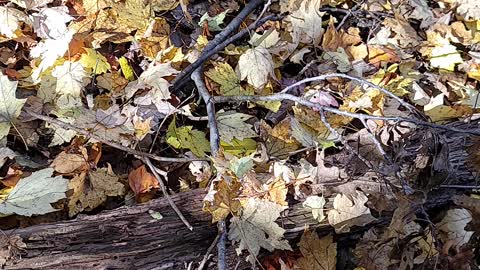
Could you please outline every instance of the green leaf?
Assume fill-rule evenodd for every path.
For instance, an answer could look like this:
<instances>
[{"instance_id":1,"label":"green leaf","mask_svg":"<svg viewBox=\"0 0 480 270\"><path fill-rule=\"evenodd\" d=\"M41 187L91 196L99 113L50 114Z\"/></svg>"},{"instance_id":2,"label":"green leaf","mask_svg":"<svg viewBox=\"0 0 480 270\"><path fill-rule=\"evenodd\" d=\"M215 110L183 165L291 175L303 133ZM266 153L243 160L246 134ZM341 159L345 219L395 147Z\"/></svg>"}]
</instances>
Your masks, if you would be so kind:
<instances>
[{"instance_id":1,"label":"green leaf","mask_svg":"<svg viewBox=\"0 0 480 270\"><path fill-rule=\"evenodd\" d=\"M221 111L217 113L217 120L218 128L220 136L225 142L230 143L233 138L238 138L236 139L242 140L246 138L251 138L257 136L256 132L253 130L253 126L245 122L245 121L253 117L247 114L239 113L233 111L229 111L225 112Z\"/></svg>"},{"instance_id":2,"label":"green leaf","mask_svg":"<svg viewBox=\"0 0 480 270\"><path fill-rule=\"evenodd\" d=\"M250 88L250 91L243 88L240 83L240 80L237 75L233 69L229 64L224 62L223 63L213 62L214 67L205 72L205 75L216 83L220 85L219 94L227 96L234 95L253 95L253 88Z\"/></svg>"},{"instance_id":3,"label":"green leaf","mask_svg":"<svg viewBox=\"0 0 480 270\"><path fill-rule=\"evenodd\" d=\"M243 140L239 140L234 138L234 139L229 143L222 141L220 143L225 152L237 156L244 156L249 155L255 152L257 148L257 143L255 140L251 139L248 138Z\"/></svg>"},{"instance_id":4,"label":"green leaf","mask_svg":"<svg viewBox=\"0 0 480 270\"><path fill-rule=\"evenodd\" d=\"M188 149L192 151L196 156L200 157L204 157L206 152L210 152L210 148L209 141L205 137L205 133L201 131L193 129L193 127L191 126L176 127L176 122L174 119L169 125L166 137L167 137L167 143L174 147L178 149Z\"/></svg>"},{"instance_id":5,"label":"green leaf","mask_svg":"<svg viewBox=\"0 0 480 270\"><path fill-rule=\"evenodd\" d=\"M201 17L199 22L199 26L203 27L203 26L206 22L210 31L221 31L223 28L219 26L222 25L226 15L229 11L229 9L228 9L223 12L213 17L209 16L208 12L207 12Z\"/></svg>"},{"instance_id":6,"label":"green leaf","mask_svg":"<svg viewBox=\"0 0 480 270\"><path fill-rule=\"evenodd\" d=\"M253 164L253 159L250 157L243 157L239 159L234 158L236 159L230 163L230 169L234 172L237 177L241 177L247 172L251 169L253 168L254 162Z\"/></svg>"},{"instance_id":7,"label":"green leaf","mask_svg":"<svg viewBox=\"0 0 480 270\"><path fill-rule=\"evenodd\" d=\"M6 215L15 214L26 216L38 215L58 211L50 205L50 204L66 197L65 193L68 189L68 180L61 177L62 176L51 177L54 170L53 168L48 168L35 172L28 177L21 179L12 190L4 201L0 203L0 214Z\"/></svg>"},{"instance_id":8,"label":"green leaf","mask_svg":"<svg viewBox=\"0 0 480 270\"><path fill-rule=\"evenodd\" d=\"M8 77L0 73L0 140L4 138L9 132L12 122L20 115L21 109L25 103L27 99L17 99L15 95L16 90L18 82L9 80Z\"/></svg>"}]
</instances>

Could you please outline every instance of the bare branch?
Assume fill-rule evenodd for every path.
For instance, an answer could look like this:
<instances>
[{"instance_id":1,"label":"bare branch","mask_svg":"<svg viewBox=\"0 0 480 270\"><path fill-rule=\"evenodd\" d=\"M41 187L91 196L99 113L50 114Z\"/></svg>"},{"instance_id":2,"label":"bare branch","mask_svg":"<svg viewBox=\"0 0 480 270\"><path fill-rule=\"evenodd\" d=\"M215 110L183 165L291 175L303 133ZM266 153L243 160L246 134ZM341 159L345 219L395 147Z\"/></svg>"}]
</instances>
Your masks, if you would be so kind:
<instances>
[{"instance_id":1,"label":"bare branch","mask_svg":"<svg viewBox=\"0 0 480 270\"><path fill-rule=\"evenodd\" d=\"M26 111L27 113L40 120L62 127L62 128L72 130L80 134L89 138L92 138L103 143L112 147L131 154L144 158L146 157L154 160L166 162L178 162L182 163L201 160L206 160L208 159L194 158L179 158L163 157L148 153L143 152L133 149L127 147L117 143L109 141L103 138L88 131L59 120L48 116L36 113L32 111Z\"/></svg>"},{"instance_id":2,"label":"bare branch","mask_svg":"<svg viewBox=\"0 0 480 270\"><path fill-rule=\"evenodd\" d=\"M382 87L372 83L364 79L357 77L345 74L339 73L328 73L330 74L325 74L310 78L306 78L295 83L283 89L280 93L288 93L288 91L296 87L305 83L317 81L322 81L331 78L343 78L358 82L359 84L368 86L379 90L385 94L391 97L397 101L403 106L408 109L412 112L417 112L417 109L412 105L408 103L388 90Z\"/></svg>"},{"instance_id":3,"label":"bare branch","mask_svg":"<svg viewBox=\"0 0 480 270\"><path fill-rule=\"evenodd\" d=\"M356 113L354 113L320 105L320 104L311 102L305 99L290 94L278 93L278 94L263 96L254 95L250 96L217 96L213 97L215 103L235 102L236 103L248 101L275 101L290 100L311 108L314 108L319 111L322 110L343 116L366 120L368 119L384 121L401 122L408 122L420 126L422 126L459 133L480 136L480 129L470 130L460 129L448 126L436 124L417 119L411 118L387 116L378 116Z\"/></svg>"}]
</instances>

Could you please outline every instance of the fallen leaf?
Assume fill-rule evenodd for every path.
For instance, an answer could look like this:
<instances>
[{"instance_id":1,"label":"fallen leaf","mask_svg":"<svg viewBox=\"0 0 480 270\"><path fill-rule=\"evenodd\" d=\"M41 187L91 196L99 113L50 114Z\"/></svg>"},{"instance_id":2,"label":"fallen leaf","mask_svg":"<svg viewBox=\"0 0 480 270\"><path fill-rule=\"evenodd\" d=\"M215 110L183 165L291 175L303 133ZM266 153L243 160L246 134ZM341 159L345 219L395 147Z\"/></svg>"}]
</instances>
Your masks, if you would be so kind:
<instances>
[{"instance_id":1,"label":"fallen leaf","mask_svg":"<svg viewBox=\"0 0 480 270\"><path fill-rule=\"evenodd\" d=\"M30 51L30 56L33 58L40 58L41 60L40 64L32 71L31 77L34 82L38 82L41 73L54 65L56 61L59 57L63 57L69 48L69 44L72 39L73 35L73 31L68 31L64 35L57 39L46 39L40 42L34 47ZM69 73L66 69L65 73Z\"/></svg>"},{"instance_id":2,"label":"fallen leaf","mask_svg":"<svg viewBox=\"0 0 480 270\"><path fill-rule=\"evenodd\" d=\"M52 168L57 172L63 174L68 174L81 171L86 171L89 167L88 162L88 157L85 148L81 148L85 151L83 154L69 153L64 151L59 154L54 160L50 166Z\"/></svg>"},{"instance_id":3,"label":"fallen leaf","mask_svg":"<svg viewBox=\"0 0 480 270\"><path fill-rule=\"evenodd\" d=\"M288 202L286 200L287 198L288 188L285 183L286 182L282 179L275 179L273 182L268 185L268 196L266 196L267 199L277 204L284 206L288 206Z\"/></svg>"},{"instance_id":4,"label":"fallen leaf","mask_svg":"<svg viewBox=\"0 0 480 270\"><path fill-rule=\"evenodd\" d=\"M240 182L234 180L229 183L220 175L217 175L217 178L212 184L208 194L205 196L203 210L212 213L212 223L214 223L224 219L231 214L237 214L240 209L241 209L241 205L238 197L241 186L242 186Z\"/></svg>"},{"instance_id":5,"label":"fallen leaf","mask_svg":"<svg viewBox=\"0 0 480 270\"><path fill-rule=\"evenodd\" d=\"M216 113L217 119L217 125L221 139L230 144L233 138L237 138L238 140L242 140L246 138L252 138L257 136L256 132L253 130L253 126L245 122L252 117L251 115L240 113L234 111L230 111L224 112L225 111L220 111Z\"/></svg>"},{"instance_id":6,"label":"fallen leaf","mask_svg":"<svg viewBox=\"0 0 480 270\"><path fill-rule=\"evenodd\" d=\"M10 39L17 37L17 34L15 33L19 27L19 22L27 22L31 23L27 15L21 11L14 8L9 7L5 6L0 6L0 34L5 36Z\"/></svg>"},{"instance_id":7,"label":"fallen leaf","mask_svg":"<svg viewBox=\"0 0 480 270\"><path fill-rule=\"evenodd\" d=\"M119 178L115 175L109 172L108 168L101 168L94 171L83 172L75 176L69 183L69 188L73 190L73 194L69 199L68 205L69 207L69 216L71 217L83 211L91 211L106 201L108 197L120 196L125 194L125 188L123 184L119 182Z\"/></svg>"},{"instance_id":8,"label":"fallen leaf","mask_svg":"<svg viewBox=\"0 0 480 270\"><path fill-rule=\"evenodd\" d=\"M304 270L317 269L328 270L332 270L336 269L337 249L337 244L333 242L333 236L330 234L320 239L316 233L308 230L303 233L299 245L303 257L297 260L297 264L300 269Z\"/></svg>"},{"instance_id":9,"label":"fallen leaf","mask_svg":"<svg viewBox=\"0 0 480 270\"><path fill-rule=\"evenodd\" d=\"M153 175L147 171L145 165L143 165L130 172L128 176L128 179L130 187L134 192L137 195L143 193L149 192L151 189L156 188L160 188L159 184L157 180L154 175Z\"/></svg>"},{"instance_id":10,"label":"fallen leaf","mask_svg":"<svg viewBox=\"0 0 480 270\"><path fill-rule=\"evenodd\" d=\"M333 209L328 212L328 220L331 225L335 228L336 233L344 233L349 232L352 226L362 226L376 220L371 214L369 208L364 205L368 200L364 193L360 191L356 191L356 195L353 195L350 197L344 194L337 194L334 200L333 205Z\"/></svg>"},{"instance_id":11,"label":"fallen leaf","mask_svg":"<svg viewBox=\"0 0 480 270\"><path fill-rule=\"evenodd\" d=\"M243 250L248 250L249 254L246 259L253 264L257 255L262 247L270 251L275 249L292 250L287 240L282 240L285 230L275 223L284 207L272 202L249 198L245 205L240 217L235 216L231 218L232 225L228 233L228 238L234 242L239 242L239 246L236 250L239 256Z\"/></svg>"},{"instance_id":12,"label":"fallen leaf","mask_svg":"<svg viewBox=\"0 0 480 270\"><path fill-rule=\"evenodd\" d=\"M74 19L73 17L68 14L68 8L65 6L58 6L54 7L49 7L40 9L39 13L34 13L31 15L33 20L33 28L37 36L46 39L54 39L56 40L62 38L68 31L66 24Z\"/></svg>"},{"instance_id":13,"label":"fallen leaf","mask_svg":"<svg viewBox=\"0 0 480 270\"><path fill-rule=\"evenodd\" d=\"M326 218L323 212L324 210L324 206L326 202L325 198L323 196L321 197L314 195L316 196L311 196L307 197L305 201L302 204L303 207L308 209L312 211L313 218L319 222Z\"/></svg>"},{"instance_id":14,"label":"fallen leaf","mask_svg":"<svg viewBox=\"0 0 480 270\"><path fill-rule=\"evenodd\" d=\"M135 76L134 77L134 72L128 61L124 56L120 57L118 61L120 65L122 72L122 73L127 80L132 81L134 80Z\"/></svg>"},{"instance_id":15,"label":"fallen leaf","mask_svg":"<svg viewBox=\"0 0 480 270\"><path fill-rule=\"evenodd\" d=\"M85 71L83 67L80 62L75 62L65 61L62 66L57 66L52 72L52 76L57 77L56 92L61 95L70 95L74 97L78 97L81 95L82 89L91 81L88 75Z\"/></svg>"},{"instance_id":16,"label":"fallen leaf","mask_svg":"<svg viewBox=\"0 0 480 270\"><path fill-rule=\"evenodd\" d=\"M53 212L59 210L52 207L51 204L57 202L58 200L66 198L65 192L68 190L68 180L61 177L62 176L51 177L54 171L52 168L48 168L34 172L30 176L21 179L4 200L0 204L0 215L9 215L14 214L26 216L39 215Z\"/></svg>"},{"instance_id":17,"label":"fallen leaf","mask_svg":"<svg viewBox=\"0 0 480 270\"><path fill-rule=\"evenodd\" d=\"M448 245L449 247L458 248L468 243L474 232L465 230L466 225L472 220L472 216L470 212L463 208L457 208L448 210L444 218L438 223L436 225L439 231L441 232L440 237L444 243L449 243ZM448 252L448 248L446 251Z\"/></svg>"},{"instance_id":18,"label":"fallen leaf","mask_svg":"<svg viewBox=\"0 0 480 270\"><path fill-rule=\"evenodd\" d=\"M237 75L233 69L228 63L214 62L214 67L205 72L205 75L220 86L218 90L218 94L227 96L232 95L250 95L254 92L246 90L241 86L241 82Z\"/></svg>"},{"instance_id":19,"label":"fallen leaf","mask_svg":"<svg viewBox=\"0 0 480 270\"><path fill-rule=\"evenodd\" d=\"M210 145L209 141L205 137L205 133L199 130L193 129L193 126L188 126L176 127L176 122L174 119L169 125L168 130L166 135L167 143L178 149L188 149L192 151L196 156L200 157L204 157L206 152L210 152Z\"/></svg>"},{"instance_id":20,"label":"fallen leaf","mask_svg":"<svg viewBox=\"0 0 480 270\"><path fill-rule=\"evenodd\" d=\"M301 43L317 45L320 43L324 31L322 27L322 17L324 13L319 11L322 4L322 0L312 0L310 1L299 1L295 4L291 4L288 6L295 6L299 8L294 9L290 9L287 11L292 13L286 18L291 21L293 32L292 30L293 42L295 44Z\"/></svg>"},{"instance_id":21,"label":"fallen leaf","mask_svg":"<svg viewBox=\"0 0 480 270\"><path fill-rule=\"evenodd\" d=\"M94 74L101 74L106 72L111 69L111 67L107 60L104 56L93 49L89 48L84 48L84 50L88 53L82 55L80 59L80 63L88 70L93 71Z\"/></svg>"},{"instance_id":22,"label":"fallen leaf","mask_svg":"<svg viewBox=\"0 0 480 270\"><path fill-rule=\"evenodd\" d=\"M240 73L240 77L242 80L246 78L249 84L258 89L263 87L268 81L269 76L275 78L274 71L273 59L269 52L265 48L261 47L250 49L240 56L238 63L238 68Z\"/></svg>"},{"instance_id":23,"label":"fallen leaf","mask_svg":"<svg viewBox=\"0 0 480 270\"><path fill-rule=\"evenodd\" d=\"M206 23L207 25L209 30L212 31L221 31L223 28L221 26L224 22L226 15L229 11L228 9L212 17L209 16L208 12L207 12L201 17L199 22L198 25L203 28Z\"/></svg>"},{"instance_id":24,"label":"fallen leaf","mask_svg":"<svg viewBox=\"0 0 480 270\"><path fill-rule=\"evenodd\" d=\"M7 136L10 130L10 128L13 122L20 114L21 110L27 99L17 99L15 94L16 92L18 82L9 80L8 77L0 73L0 130L0 140Z\"/></svg>"}]
</instances>

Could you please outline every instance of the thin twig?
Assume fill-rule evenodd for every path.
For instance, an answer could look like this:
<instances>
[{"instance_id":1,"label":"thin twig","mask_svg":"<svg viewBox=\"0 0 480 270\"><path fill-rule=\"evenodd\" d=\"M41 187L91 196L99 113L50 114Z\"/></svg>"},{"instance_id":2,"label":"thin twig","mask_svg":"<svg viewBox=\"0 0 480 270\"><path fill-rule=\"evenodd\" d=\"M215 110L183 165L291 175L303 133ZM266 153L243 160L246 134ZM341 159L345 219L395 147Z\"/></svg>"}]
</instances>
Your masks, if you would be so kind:
<instances>
[{"instance_id":1,"label":"thin twig","mask_svg":"<svg viewBox=\"0 0 480 270\"><path fill-rule=\"evenodd\" d=\"M368 86L379 90L385 94L391 97L397 101L403 106L408 109L412 112L417 112L417 109L412 105L408 103L388 90L378 85L372 83L362 78L357 77L341 73L328 73L330 74L325 74L314 77L306 78L291 85L283 89L280 93L287 93L291 89L305 83L316 81L322 81L331 78L343 78L351 80L363 85L367 85Z\"/></svg>"},{"instance_id":2,"label":"thin twig","mask_svg":"<svg viewBox=\"0 0 480 270\"><path fill-rule=\"evenodd\" d=\"M465 129L460 129L443 125L440 125L413 118L396 117L390 116L379 116L356 113L354 113L320 105L320 104L311 102L305 99L290 94L278 93L278 94L263 96L254 95L250 96L218 96L212 97L215 103L236 102L236 103L248 101L277 101L290 100L311 108L314 108L319 111L321 110L348 117L366 120L368 119L384 121L403 122L408 122L419 126L423 126L463 134L467 134L480 136L480 129L473 130Z\"/></svg>"},{"instance_id":3,"label":"thin twig","mask_svg":"<svg viewBox=\"0 0 480 270\"><path fill-rule=\"evenodd\" d=\"M147 165L150 169L155 177L159 183L163 194L169 203L172 208L187 227L190 231L193 231L193 228L183 215L174 202L171 198L166 189L165 185L157 171L158 170L160 170L154 166L148 157L144 157L143 160Z\"/></svg>"},{"instance_id":4,"label":"thin twig","mask_svg":"<svg viewBox=\"0 0 480 270\"><path fill-rule=\"evenodd\" d=\"M206 87L202 77L202 68L197 68L192 74L191 78L195 83L198 91L202 98L206 104L207 113L208 117L210 132L210 144L212 156L216 157L220 148L220 139L215 113L215 105Z\"/></svg>"},{"instance_id":5,"label":"thin twig","mask_svg":"<svg viewBox=\"0 0 480 270\"><path fill-rule=\"evenodd\" d=\"M210 256L209 256L213 249L216 245L220 237L220 236L218 233L216 237L207 250L207 251L197 270L203 270L204 267Z\"/></svg>"},{"instance_id":6,"label":"thin twig","mask_svg":"<svg viewBox=\"0 0 480 270\"><path fill-rule=\"evenodd\" d=\"M375 136L375 135L364 119L360 119L360 120L367 130L371 139L381 154L387 162L388 164L392 164L392 162L390 158L386 153L381 144Z\"/></svg>"},{"instance_id":7,"label":"thin twig","mask_svg":"<svg viewBox=\"0 0 480 270\"><path fill-rule=\"evenodd\" d=\"M166 162L178 162L182 163L201 160L204 161L208 159L194 158L179 158L163 157L152 154L139 151L105 139L88 131L51 117L30 111L25 111L30 115L38 119L61 127L62 128L72 130L80 134L89 138L92 138L103 143L112 147L131 154L141 157L145 158L146 157L154 160Z\"/></svg>"},{"instance_id":8,"label":"thin twig","mask_svg":"<svg viewBox=\"0 0 480 270\"><path fill-rule=\"evenodd\" d=\"M480 186L461 185L440 185L439 188L443 188L456 189L480 189Z\"/></svg>"},{"instance_id":9,"label":"thin twig","mask_svg":"<svg viewBox=\"0 0 480 270\"><path fill-rule=\"evenodd\" d=\"M195 83L198 91L202 98L206 104L209 125L210 141L211 153L213 157L217 157L220 147L220 137L218 129L216 120L214 103L210 94L209 94L202 77L202 67L198 68L192 73L191 78ZM226 250L226 225L224 220L220 220L218 223L218 235L217 252L218 256L217 267L220 270L226 270L226 260L225 256ZM208 256L208 253L205 255Z\"/></svg>"}]
</instances>

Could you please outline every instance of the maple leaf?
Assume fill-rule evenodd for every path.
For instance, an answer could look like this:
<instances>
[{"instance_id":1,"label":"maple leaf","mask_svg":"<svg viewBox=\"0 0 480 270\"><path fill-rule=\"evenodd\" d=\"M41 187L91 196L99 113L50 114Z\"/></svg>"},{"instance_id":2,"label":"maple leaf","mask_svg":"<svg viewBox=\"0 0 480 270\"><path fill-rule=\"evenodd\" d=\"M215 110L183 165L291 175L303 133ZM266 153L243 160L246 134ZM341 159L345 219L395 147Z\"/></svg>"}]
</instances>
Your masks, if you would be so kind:
<instances>
[{"instance_id":1,"label":"maple leaf","mask_svg":"<svg viewBox=\"0 0 480 270\"><path fill-rule=\"evenodd\" d=\"M231 66L227 63L223 63L213 62L214 67L209 70L205 72L205 75L216 83L220 85L219 89L218 94L223 95L250 95L254 92L246 90L241 86L241 82L237 75Z\"/></svg>"},{"instance_id":2,"label":"maple leaf","mask_svg":"<svg viewBox=\"0 0 480 270\"><path fill-rule=\"evenodd\" d=\"M253 160L251 157L243 157L239 159L238 159L234 157L231 161L230 166L230 168L235 175L239 178L241 178L246 173L253 168L254 165Z\"/></svg>"},{"instance_id":3,"label":"maple leaf","mask_svg":"<svg viewBox=\"0 0 480 270\"><path fill-rule=\"evenodd\" d=\"M333 242L333 236L330 234L320 239L316 233L308 230L303 233L299 245L303 257L297 260L297 264L300 268L305 270L314 269L332 270L336 269L337 244Z\"/></svg>"},{"instance_id":4,"label":"maple leaf","mask_svg":"<svg viewBox=\"0 0 480 270\"><path fill-rule=\"evenodd\" d=\"M201 17L199 22L198 25L202 27L206 24L207 24L209 30L212 31L221 31L223 28L220 26L222 25L227 13L231 11L227 9L213 17L209 16L208 12L207 12Z\"/></svg>"},{"instance_id":5,"label":"maple leaf","mask_svg":"<svg viewBox=\"0 0 480 270\"><path fill-rule=\"evenodd\" d=\"M67 31L64 35L57 39L46 39L38 43L35 47L30 50L30 56L34 58L41 58L41 61L38 67L33 70L31 77L34 82L38 82L41 73L48 69L49 67L53 66L55 62L59 57L63 57L66 52L67 52L69 43L72 39L73 35L73 31Z\"/></svg>"},{"instance_id":6,"label":"maple leaf","mask_svg":"<svg viewBox=\"0 0 480 270\"><path fill-rule=\"evenodd\" d=\"M102 55L93 49L89 48L84 48L84 50L88 53L86 54L82 54L81 59L80 57L80 62L83 66L85 68L92 71L96 74L101 74L106 72L111 69L111 67L106 58Z\"/></svg>"},{"instance_id":7,"label":"maple leaf","mask_svg":"<svg viewBox=\"0 0 480 270\"><path fill-rule=\"evenodd\" d=\"M74 97L79 97L83 88L89 83L89 78L83 67L80 62L75 62L65 61L62 66L57 66L52 72L52 76L57 77L56 92L61 95L70 95Z\"/></svg>"},{"instance_id":8,"label":"maple leaf","mask_svg":"<svg viewBox=\"0 0 480 270\"><path fill-rule=\"evenodd\" d=\"M221 173L217 173L217 177L213 182L207 195L205 196L203 210L212 213L212 222L214 223L224 219L231 214L237 214L241 208L241 204L238 198L239 191L242 186L240 182L235 179L233 179L228 183Z\"/></svg>"},{"instance_id":9,"label":"maple leaf","mask_svg":"<svg viewBox=\"0 0 480 270\"><path fill-rule=\"evenodd\" d=\"M221 137L225 142L230 143L233 138L237 138L238 140L242 140L248 138L256 137L257 135L253 129L252 125L245 122L245 121L253 117L247 114L239 113L233 111L229 111L225 112L221 111L217 113L217 122L219 133Z\"/></svg>"},{"instance_id":10,"label":"maple leaf","mask_svg":"<svg viewBox=\"0 0 480 270\"><path fill-rule=\"evenodd\" d=\"M50 204L66 197L65 193L68 189L68 180L61 177L62 176L51 177L54 170L51 168L47 168L42 170L34 172L28 177L21 179L2 202L0 202L0 214L5 215L16 214L26 216L39 215L56 211L58 210L54 208Z\"/></svg>"},{"instance_id":11,"label":"maple leaf","mask_svg":"<svg viewBox=\"0 0 480 270\"><path fill-rule=\"evenodd\" d=\"M288 117L279 123L272 129L268 124L263 121L260 122L260 137L264 140L266 148L267 154L274 156L281 159L288 157L290 153L298 149L300 145L295 139L291 133L290 128L290 121Z\"/></svg>"},{"instance_id":12,"label":"maple leaf","mask_svg":"<svg viewBox=\"0 0 480 270\"><path fill-rule=\"evenodd\" d=\"M43 8L37 13L32 14L33 22L33 28L35 32L39 37L47 39L54 39L56 40L62 38L68 31L67 27L65 24L73 20L73 17L68 14L68 8L65 6L59 6L55 7Z\"/></svg>"},{"instance_id":13,"label":"maple leaf","mask_svg":"<svg viewBox=\"0 0 480 270\"><path fill-rule=\"evenodd\" d=\"M26 22L31 24L31 22L26 14L19 10L9 7L4 6L0 6L0 34L5 36L9 39L17 37L17 34L15 33L19 27L19 22Z\"/></svg>"},{"instance_id":14,"label":"maple leaf","mask_svg":"<svg viewBox=\"0 0 480 270\"><path fill-rule=\"evenodd\" d=\"M249 49L243 54L240 57L238 63L238 68L240 73L240 77L242 80L246 78L249 84L258 89L263 87L268 81L269 76L275 78L274 71L273 59L269 52L265 48L261 47L256 47L258 48Z\"/></svg>"},{"instance_id":15,"label":"maple leaf","mask_svg":"<svg viewBox=\"0 0 480 270\"><path fill-rule=\"evenodd\" d=\"M119 182L119 178L109 169L105 168L101 168L94 171L83 172L75 176L69 183L69 188L73 189L73 193L69 200L68 206L69 208L69 216L73 216L85 210L93 210L107 200L107 197L122 196L125 192L125 188L123 184Z\"/></svg>"},{"instance_id":16,"label":"maple leaf","mask_svg":"<svg viewBox=\"0 0 480 270\"><path fill-rule=\"evenodd\" d=\"M293 13L287 17L291 22L293 29L293 40L295 44L301 43L317 45L319 44L322 37L324 31L322 28L322 17L324 13L319 11L319 10L322 5L322 0L312 0L308 1L301 1L298 9L292 12Z\"/></svg>"},{"instance_id":17,"label":"maple leaf","mask_svg":"<svg viewBox=\"0 0 480 270\"><path fill-rule=\"evenodd\" d=\"M472 0L453 0L452 2L456 3L459 5L456 9L456 13L462 16L467 20L480 20L480 4L478 1Z\"/></svg>"},{"instance_id":18,"label":"maple leaf","mask_svg":"<svg viewBox=\"0 0 480 270\"><path fill-rule=\"evenodd\" d=\"M0 73L0 139L2 139L9 134L10 127L13 122L20 114L21 110L27 99L17 99L15 95L18 82L9 80L8 77Z\"/></svg>"},{"instance_id":19,"label":"maple leaf","mask_svg":"<svg viewBox=\"0 0 480 270\"><path fill-rule=\"evenodd\" d=\"M306 199L302 204L303 207L311 210L312 212L313 218L319 222L321 222L324 218L325 220L325 215L323 213L324 209L323 209L326 202L325 198L322 196L323 197L315 196L310 196L306 198Z\"/></svg>"},{"instance_id":20,"label":"maple leaf","mask_svg":"<svg viewBox=\"0 0 480 270\"><path fill-rule=\"evenodd\" d=\"M469 242L470 239L474 232L472 231L468 231L465 229L466 225L472 221L472 217L471 213L467 210L463 208L453 209L448 210L444 218L440 222L436 224L439 231L444 232L441 235L441 239L450 247L455 247L457 248ZM448 248L445 249L448 251Z\"/></svg>"},{"instance_id":21,"label":"maple leaf","mask_svg":"<svg viewBox=\"0 0 480 270\"><path fill-rule=\"evenodd\" d=\"M328 220L330 224L334 227L337 233L342 233L349 232L351 227L355 225L358 226L362 226L371 222L376 219L370 214L370 209L364 205L368 200L364 193L360 191L355 191L357 195L350 197L344 194L338 194L334 199L333 205L333 209L328 212Z\"/></svg>"},{"instance_id":22,"label":"maple leaf","mask_svg":"<svg viewBox=\"0 0 480 270\"><path fill-rule=\"evenodd\" d=\"M257 255L262 247L270 251L275 249L292 250L287 241L282 239L285 231L274 221L279 217L283 207L275 203L267 201L249 198L240 217L232 217L231 221L232 225L228 234L229 239L235 242L239 242L239 246L236 250L237 254L241 254L242 250L248 250L249 254L246 259L253 264Z\"/></svg>"},{"instance_id":23,"label":"maple leaf","mask_svg":"<svg viewBox=\"0 0 480 270\"><path fill-rule=\"evenodd\" d=\"M167 143L178 149L188 149L192 151L196 156L200 157L204 157L206 152L210 152L210 145L208 141L205 137L205 133L199 130L193 129L193 126L188 126L176 127L175 120L170 123L166 136Z\"/></svg>"},{"instance_id":24,"label":"maple leaf","mask_svg":"<svg viewBox=\"0 0 480 270\"><path fill-rule=\"evenodd\" d=\"M72 173L76 171L83 171L89 168L88 161L88 155L85 148L81 148L83 153L79 154L73 153L68 153L64 151L59 154L54 160L50 166L57 172L63 174L67 174Z\"/></svg>"},{"instance_id":25,"label":"maple leaf","mask_svg":"<svg viewBox=\"0 0 480 270\"><path fill-rule=\"evenodd\" d=\"M152 174L147 171L145 165L143 165L130 172L128 176L128 179L130 187L134 192L136 195L150 191L153 188L160 188L159 184L156 178Z\"/></svg>"},{"instance_id":26,"label":"maple leaf","mask_svg":"<svg viewBox=\"0 0 480 270\"><path fill-rule=\"evenodd\" d=\"M179 73L179 71L173 68L170 63L162 63L158 64L153 61L146 70L140 75L139 80L145 84L153 87L155 95L157 95L161 99L166 99L164 100L170 99L170 93L169 91L170 83L162 77L170 76Z\"/></svg>"}]
</instances>

